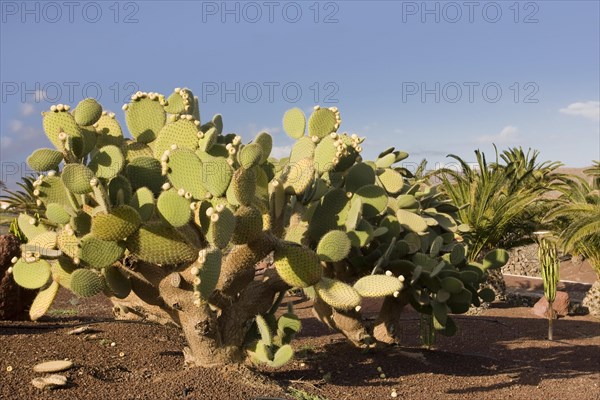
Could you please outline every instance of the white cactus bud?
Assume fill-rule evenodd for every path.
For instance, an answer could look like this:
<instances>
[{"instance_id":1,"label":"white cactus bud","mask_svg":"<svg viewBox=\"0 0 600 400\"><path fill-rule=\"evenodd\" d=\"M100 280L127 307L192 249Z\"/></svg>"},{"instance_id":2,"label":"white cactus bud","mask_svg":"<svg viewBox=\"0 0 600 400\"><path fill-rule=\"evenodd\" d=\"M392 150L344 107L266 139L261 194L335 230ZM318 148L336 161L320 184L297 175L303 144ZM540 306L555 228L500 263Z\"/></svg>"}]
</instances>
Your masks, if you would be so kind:
<instances>
[{"instance_id":1,"label":"white cactus bud","mask_svg":"<svg viewBox=\"0 0 600 400\"><path fill-rule=\"evenodd\" d=\"M173 144L170 146L171 150L176 150L178 149L178 145L177 144Z\"/></svg>"},{"instance_id":2,"label":"white cactus bud","mask_svg":"<svg viewBox=\"0 0 600 400\"><path fill-rule=\"evenodd\" d=\"M36 223L36 219L34 218L30 218L32 219L28 219L30 220L28 221L30 225L35 225Z\"/></svg>"},{"instance_id":3,"label":"white cactus bud","mask_svg":"<svg viewBox=\"0 0 600 400\"><path fill-rule=\"evenodd\" d=\"M64 109L65 111L69 111L71 107L70 105L64 105Z\"/></svg>"},{"instance_id":4,"label":"white cactus bud","mask_svg":"<svg viewBox=\"0 0 600 400\"><path fill-rule=\"evenodd\" d=\"M162 189L165 191L169 190L171 187L170 183L167 182L162 185Z\"/></svg>"},{"instance_id":5,"label":"white cactus bud","mask_svg":"<svg viewBox=\"0 0 600 400\"><path fill-rule=\"evenodd\" d=\"M321 107L319 105L315 105L313 108L314 111L316 111L320 109Z\"/></svg>"},{"instance_id":6,"label":"white cactus bud","mask_svg":"<svg viewBox=\"0 0 600 400\"><path fill-rule=\"evenodd\" d=\"M393 295L395 298L399 297L400 292L399 291L395 291L393 294Z\"/></svg>"},{"instance_id":7,"label":"white cactus bud","mask_svg":"<svg viewBox=\"0 0 600 400\"><path fill-rule=\"evenodd\" d=\"M74 259L73 257L73 262L75 265L79 265L80 263L80 259L76 257Z\"/></svg>"},{"instance_id":8,"label":"white cactus bud","mask_svg":"<svg viewBox=\"0 0 600 400\"><path fill-rule=\"evenodd\" d=\"M192 211L196 209L196 207L197 203L195 202L191 202L190 204L190 208Z\"/></svg>"},{"instance_id":9,"label":"white cactus bud","mask_svg":"<svg viewBox=\"0 0 600 400\"><path fill-rule=\"evenodd\" d=\"M198 268L194 266L190 269L190 273L193 275L198 275L200 271L199 268Z\"/></svg>"},{"instance_id":10,"label":"white cactus bud","mask_svg":"<svg viewBox=\"0 0 600 400\"><path fill-rule=\"evenodd\" d=\"M214 213L215 211L213 207L209 207L206 211L206 216L211 217Z\"/></svg>"},{"instance_id":11,"label":"white cactus bud","mask_svg":"<svg viewBox=\"0 0 600 400\"><path fill-rule=\"evenodd\" d=\"M11 263L14 264L18 261L18 257L14 256L16 257L14 257L11 259Z\"/></svg>"},{"instance_id":12,"label":"white cactus bud","mask_svg":"<svg viewBox=\"0 0 600 400\"><path fill-rule=\"evenodd\" d=\"M219 214L215 213L213 214L212 214L210 218L212 222L217 222L219 219Z\"/></svg>"},{"instance_id":13,"label":"white cactus bud","mask_svg":"<svg viewBox=\"0 0 600 400\"><path fill-rule=\"evenodd\" d=\"M58 135L58 139L63 142L67 140L67 134L64 132L60 132Z\"/></svg>"},{"instance_id":14,"label":"white cactus bud","mask_svg":"<svg viewBox=\"0 0 600 400\"><path fill-rule=\"evenodd\" d=\"M98 180L97 178L93 178L90 180L90 184L92 187L96 187L98 184Z\"/></svg>"},{"instance_id":15,"label":"white cactus bud","mask_svg":"<svg viewBox=\"0 0 600 400\"><path fill-rule=\"evenodd\" d=\"M10 274L8 275L12 274L13 270L13 267L9 267L7 270L7 274Z\"/></svg>"},{"instance_id":16,"label":"white cactus bud","mask_svg":"<svg viewBox=\"0 0 600 400\"><path fill-rule=\"evenodd\" d=\"M183 197L185 194L185 189L181 188L179 189L178 189L177 193L178 195Z\"/></svg>"},{"instance_id":17,"label":"white cactus bud","mask_svg":"<svg viewBox=\"0 0 600 400\"><path fill-rule=\"evenodd\" d=\"M48 176L51 177L55 176L57 172L54 170L52 170L48 172Z\"/></svg>"},{"instance_id":18,"label":"white cactus bud","mask_svg":"<svg viewBox=\"0 0 600 400\"><path fill-rule=\"evenodd\" d=\"M36 196L36 197L40 195L40 191L37 189L33 191L33 195Z\"/></svg>"},{"instance_id":19,"label":"white cactus bud","mask_svg":"<svg viewBox=\"0 0 600 400\"><path fill-rule=\"evenodd\" d=\"M402 282L406 281L405 280L405 277L403 275L399 275L398 279Z\"/></svg>"},{"instance_id":20,"label":"white cactus bud","mask_svg":"<svg viewBox=\"0 0 600 400\"><path fill-rule=\"evenodd\" d=\"M63 111L64 109L64 105L62 104L58 104L56 107L57 110L59 111Z\"/></svg>"},{"instance_id":21,"label":"white cactus bud","mask_svg":"<svg viewBox=\"0 0 600 400\"><path fill-rule=\"evenodd\" d=\"M56 112L57 110L57 109L56 105L52 105L50 108L50 109L52 112Z\"/></svg>"},{"instance_id":22,"label":"white cactus bud","mask_svg":"<svg viewBox=\"0 0 600 400\"><path fill-rule=\"evenodd\" d=\"M37 199L36 202L36 204L38 207L42 205L44 203L39 199Z\"/></svg>"},{"instance_id":23,"label":"white cactus bud","mask_svg":"<svg viewBox=\"0 0 600 400\"><path fill-rule=\"evenodd\" d=\"M391 276L394 274L389 270L388 269L385 273L386 276Z\"/></svg>"},{"instance_id":24,"label":"white cactus bud","mask_svg":"<svg viewBox=\"0 0 600 400\"><path fill-rule=\"evenodd\" d=\"M360 311L362 307L359 305L355 307L355 311L358 312Z\"/></svg>"},{"instance_id":25,"label":"white cactus bud","mask_svg":"<svg viewBox=\"0 0 600 400\"><path fill-rule=\"evenodd\" d=\"M188 200L192 198L192 194L190 192L186 192L184 195L185 199L189 199Z\"/></svg>"}]
</instances>

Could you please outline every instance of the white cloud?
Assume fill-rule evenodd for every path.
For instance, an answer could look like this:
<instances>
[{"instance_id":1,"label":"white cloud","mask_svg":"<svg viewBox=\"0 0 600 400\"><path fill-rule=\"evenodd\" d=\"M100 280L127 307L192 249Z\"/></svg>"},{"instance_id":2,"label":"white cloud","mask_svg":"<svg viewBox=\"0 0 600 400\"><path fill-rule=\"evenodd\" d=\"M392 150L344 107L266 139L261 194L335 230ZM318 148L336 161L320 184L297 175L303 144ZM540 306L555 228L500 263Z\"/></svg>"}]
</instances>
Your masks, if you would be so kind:
<instances>
[{"instance_id":1,"label":"white cloud","mask_svg":"<svg viewBox=\"0 0 600 400\"><path fill-rule=\"evenodd\" d=\"M11 145L13 141L12 138L5 136L1 136L0 139L0 146L3 150L7 150Z\"/></svg>"},{"instance_id":2,"label":"white cloud","mask_svg":"<svg viewBox=\"0 0 600 400\"><path fill-rule=\"evenodd\" d=\"M518 128L514 126L510 125L503 128L498 134L494 135L484 135L477 138L476 141L479 143L484 143L507 144L514 143L519 139Z\"/></svg>"},{"instance_id":3,"label":"white cloud","mask_svg":"<svg viewBox=\"0 0 600 400\"><path fill-rule=\"evenodd\" d=\"M21 115L25 117L32 115L35 111L33 104L29 103L25 103L20 106Z\"/></svg>"},{"instance_id":4,"label":"white cloud","mask_svg":"<svg viewBox=\"0 0 600 400\"><path fill-rule=\"evenodd\" d=\"M9 127L12 132L18 132L22 130L24 126L23 122L19 120L11 120L9 123Z\"/></svg>"},{"instance_id":5,"label":"white cloud","mask_svg":"<svg viewBox=\"0 0 600 400\"><path fill-rule=\"evenodd\" d=\"M596 121L600 120L600 102L596 101L589 101L585 102L579 102L573 103L564 108L559 109L560 113L573 116L579 116Z\"/></svg>"},{"instance_id":6,"label":"white cloud","mask_svg":"<svg viewBox=\"0 0 600 400\"><path fill-rule=\"evenodd\" d=\"M274 146L271 152L270 156L279 159L285 157L289 157L292 147L290 146Z\"/></svg>"}]
</instances>

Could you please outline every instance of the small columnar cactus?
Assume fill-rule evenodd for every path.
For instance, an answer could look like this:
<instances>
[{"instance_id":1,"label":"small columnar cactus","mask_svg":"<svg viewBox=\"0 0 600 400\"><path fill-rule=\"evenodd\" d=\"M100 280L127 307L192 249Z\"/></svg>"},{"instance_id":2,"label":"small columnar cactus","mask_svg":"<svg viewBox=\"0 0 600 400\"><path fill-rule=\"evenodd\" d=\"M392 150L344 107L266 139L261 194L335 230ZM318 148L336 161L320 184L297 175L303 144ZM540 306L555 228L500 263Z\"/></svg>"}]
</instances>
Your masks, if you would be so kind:
<instances>
[{"instance_id":1,"label":"small columnar cactus","mask_svg":"<svg viewBox=\"0 0 600 400\"><path fill-rule=\"evenodd\" d=\"M95 100L85 99L73 110L60 104L43 113L43 128L55 149L37 149L28 158L29 165L41 173L34 185L38 203L46 212L38 219L22 213L17 223L29 240L12 269L17 284L40 291L30 315L36 320L49 308L60 285L81 296L108 295L126 311L128 303L158 311L184 329L189 346L185 353L188 364L209 365L242 360L252 322L256 324L261 337L248 349L252 358L276 367L291 358L290 332L300 329L291 313L280 319L283 329L279 334L269 313L275 300L291 287L302 288L313 297L315 310L320 319L359 345L393 338L399 310L409 303L420 312L433 315L435 330L452 335L457 329L449 314L466 312L471 304L491 300L488 291L478 289L488 269L501 267L505 253L493 252L481 264L467 261L460 235L468 228L455 221L456 206L440 199L436 188L415 180L407 169L396 165L409 155L390 147L373 161L363 161L361 154L366 138L340 131L341 119L339 109L316 107L308 119L301 109L292 109L284 114L283 128L295 142L289 156L278 160L270 156L274 140L264 131L247 144L236 133L225 134L221 114L202 124L197 100L188 88L176 88L171 95L137 92L123 108L131 138L126 138L115 113L104 111ZM385 299L375 327L362 320L360 310L363 297ZM256 266L272 253L273 265L262 271Z\"/></svg>"}]
</instances>

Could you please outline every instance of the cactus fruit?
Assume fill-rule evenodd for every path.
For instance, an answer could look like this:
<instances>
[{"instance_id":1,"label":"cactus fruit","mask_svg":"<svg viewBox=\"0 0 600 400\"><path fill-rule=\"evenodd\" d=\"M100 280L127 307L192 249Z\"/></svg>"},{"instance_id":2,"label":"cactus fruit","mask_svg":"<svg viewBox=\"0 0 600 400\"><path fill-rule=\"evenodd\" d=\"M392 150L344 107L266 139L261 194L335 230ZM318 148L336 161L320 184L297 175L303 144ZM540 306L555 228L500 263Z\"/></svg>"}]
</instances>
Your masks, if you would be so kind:
<instances>
[{"instance_id":1,"label":"cactus fruit","mask_svg":"<svg viewBox=\"0 0 600 400\"><path fill-rule=\"evenodd\" d=\"M292 287L298 287L302 288L315 285L320 279L322 275L322 268L320 264L317 255L305 247L290 243L283 243L275 249L274 257L274 261L277 271L283 280Z\"/></svg>"}]
</instances>

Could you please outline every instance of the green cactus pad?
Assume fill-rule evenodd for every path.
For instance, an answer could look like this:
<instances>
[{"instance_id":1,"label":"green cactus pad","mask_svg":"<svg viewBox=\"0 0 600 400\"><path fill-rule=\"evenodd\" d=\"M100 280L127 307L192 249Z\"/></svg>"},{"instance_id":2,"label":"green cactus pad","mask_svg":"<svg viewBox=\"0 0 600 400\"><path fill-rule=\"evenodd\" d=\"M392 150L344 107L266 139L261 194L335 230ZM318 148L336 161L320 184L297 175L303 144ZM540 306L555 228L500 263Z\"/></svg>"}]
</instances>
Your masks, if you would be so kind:
<instances>
[{"instance_id":1,"label":"green cactus pad","mask_svg":"<svg viewBox=\"0 0 600 400\"><path fill-rule=\"evenodd\" d=\"M34 152L26 159L27 163L31 169L42 172L52 170L57 171L59 165L63 160L63 155L61 151L45 148L34 150Z\"/></svg>"},{"instance_id":2,"label":"green cactus pad","mask_svg":"<svg viewBox=\"0 0 600 400\"><path fill-rule=\"evenodd\" d=\"M61 111L51 111L43 113L43 127L47 136L54 146L61 152L66 146L68 150L71 150L75 156L82 156L84 146L81 131L81 129L71 114L65 110ZM69 139L63 142L59 139L59 135L61 132L65 133Z\"/></svg>"},{"instance_id":3,"label":"green cactus pad","mask_svg":"<svg viewBox=\"0 0 600 400\"><path fill-rule=\"evenodd\" d=\"M397 201L397 205L399 209L403 209L407 211L413 212L417 212L419 210L420 206L420 205L417 199L412 195L409 195L405 194L407 195L402 195L398 196Z\"/></svg>"},{"instance_id":4,"label":"green cactus pad","mask_svg":"<svg viewBox=\"0 0 600 400\"><path fill-rule=\"evenodd\" d=\"M19 228L28 239L29 241L35 237L48 231L47 227L41 223L35 218L28 215L22 212L17 219L17 223Z\"/></svg>"},{"instance_id":5,"label":"green cactus pad","mask_svg":"<svg viewBox=\"0 0 600 400\"><path fill-rule=\"evenodd\" d=\"M223 131L223 122L222 115L220 114L215 114L212 119L212 122L215 127L217 130L218 135L221 135Z\"/></svg>"},{"instance_id":6,"label":"green cactus pad","mask_svg":"<svg viewBox=\"0 0 600 400\"><path fill-rule=\"evenodd\" d=\"M294 108L289 110L284 114L283 121L283 128L288 136L294 139L300 139L304 134L306 126L306 117L303 111L299 108Z\"/></svg>"},{"instance_id":7,"label":"green cactus pad","mask_svg":"<svg viewBox=\"0 0 600 400\"><path fill-rule=\"evenodd\" d=\"M81 261L93 268L99 270L111 265L122 257L125 249L122 242L104 241L90 234L89 234L82 238L80 244L81 248L80 257Z\"/></svg>"},{"instance_id":8,"label":"green cactus pad","mask_svg":"<svg viewBox=\"0 0 600 400\"><path fill-rule=\"evenodd\" d=\"M113 112L109 114L103 114L94 126L98 134L97 138L96 147L100 148L107 145L114 145L120 147L123 141L123 134L122 129Z\"/></svg>"},{"instance_id":9,"label":"green cactus pad","mask_svg":"<svg viewBox=\"0 0 600 400\"><path fill-rule=\"evenodd\" d=\"M337 280L322 277L320 282L315 285L315 289L321 299L334 308L338 310L343 310L347 311L355 308L361 304L362 298L358 292L351 286L347 284Z\"/></svg>"},{"instance_id":10,"label":"green cactus pad","mask_svg":"<svg viewBox=\"0 0 600 400\"><path fill-rule=\"evenodd\" d=\"M262 132L256 135L252 142L257 144L261 147L262 153L261 160L260 158L259 164L264 164L268 159L272 150L273 146L273 139L271 135L266 132Z\"/></svg>"},{"instance_id":11,"label":"green cactus pad","mask_svg":"<svg viewBox=\"0 0 600 400\"><path fill-rule=\"evenodd\" d=\"M126 245L128 249L142 260L150 263L161 264L176 264L193 261L197 258L197 251L191 246L187 244L182 236L171 226L163 222L153 222L142 226L139 230L128 238Z\"/></svg>"},{"instance_id":12,"label":"green cactus pad","mask_svg":"<svg viewBox=\"0 0 600 400\"><path fill-rule=\"evenodd\" d=\"M306 235L308 228L308 224L298 224L298 225L286 228L284 239L287 241L305 245L307 244Z\"/></svg>"},{"instance_id":13,"label":"green cactus pad","mask_svg":"<svg viewBox=\"0 0 600 400\"><path fill-rule=\"evenodd\" d=\"M46 260L40 260L29 263L20 258L13 267L13 277L16 283L20 286L27 289L37 289L45 285L51 276L50 265Z\"/></svg>"},{"instance_id":14,"label":"green cactus pad","mask_svg":"<svg viewBox=\"0 0 600 400\"><path fill-rule=\"evenodd\" d=\"M129 203L133 194L133 190L130 182L124 175L118 175L109 181L108 188L108 192L110 203L115 205L120 204L120 205Z\"/></svg>"},{"instance_id":15,"label":"green cactus pad","mask_svg":"<svg viewBox=\"0 0 600 400\"><path fill-rule=\"evenodd\" d=\"M82 156L88 155L91 151L95 149L98 141L99 136L94 126L81 126L81 132L83 140L83 145L84 143L83 149Z\"/></svg>"},{"instance_id":16,"label":"green cactus pad","mask_svg":"<svg viewBox=\"0 0 600 400\"><path fill-rule=\"evenodd\" d=\"M355 194L362 199L363 207L363 216L366 218L370 218L380 214L387 208L387 195L384 189L375 185L367 185L358 189Z\"/></svg>"},{"instance_id":17,"label":"green cactus pad","mask_svg":"<svg viewBox=\"0 0 600 400\"><path fill-rule=\"evenodd\" d=\"M215 157L210 154L197 149L196 154L202 162L202 183L206 190L211 193L213 197L220 197L224 195L230 185L231 179L233 175L233 171L226 158L222 157Z\"/></svg>"},{"instance_id":18,"label":"green cactus pad","mask_svg":"<svg viewBox=\"0 0 600 400\"><path fill-rule=\"evenodd\" d=\"M153 157L153 152L151 148L146 144L139 142L127 140L124 146L124 152L126 160L130 162L139 157Z\"/></svg>"},{"instance_id":19,"label":"green cactus pad","mask_svg":"<svg viewBox=\"0 0 600 400\"><path fill-rule=\"evenodd\" d=\"M316 207L309 228L309 234L312 240L318 242L323 235L332 230L338 229L344 226L350 207L350 202L344 191L340 189L333 189L324 196Z\"/></svg>"},{"instance_id":20,"label":"green cactus pad","mask_svg":"<svg viewBox=\"0 0 600 400\"><path fill-rule=\"evenodd\" d=\"M125 160L121 151L121 149L113 145L107 145L98 150L88 165L89 169L98 177L107 179L111 179L118 175L123 168Z\"/></svg>"},{"instance_id":21,"label":"green cactus pad","mask_svg":"<svg viewBox=\"0 0 600 400\"><path fill-rule=\"evenodd\" d=\"M393 276L381 275L369 275L361 278L354 284L353 288L363 297L376 297L374 298L389 296L393 295L395 292L399 292L402 288L402 282L397 278Z\"/></svg>"},{"instance_id":22,"label":"green cactus pad","mask_svg":"<svg viewBox=\"0 0 600 400\"><path fill-rule=\"evenodd\" d=\"M337 121L335 112L327 108L319 108L312 113L309 119L308 124L308 132L309 136L316 136L322 138L337 130Z\"/></svg>"},{"instance_id":23,"label":"green cactus pad","mask_svg":"<svg viewBox=\"0 0 600 400\"><path fill-rule=\"evenodd\" d=\"M335 140L328 135L320 140L315 149L314 155L315 169L321 174L325 172L331 171L336 165L339 160L336 154L338 151L337 147L334 144Z\"/></svg>"},{"instance_id":24,"label":"green cactus pad","mask_svg":"<svg viewBox=\"0 0 600 400\"><path fill-rule=\"evenodd\" d=\"M464 286L461 280L454 277L449 276L447 277L442 279L441 282L442 288L443 288L447 291L452 294L457 294L461 292L464 288Z\"/></svg>"},{"instance_id":25,"label":"green cactus pad","mask_svg":"<svg viewBox=\"0 0 600 400\"><path fill-rule=\"evenodd\" d=\"M382 185L385 189L390 195L394 195L400 192L404 185L404 181L402 175L398 172L392 169L385 169L382 173L377 176Z\"/></svg>"},{"instance_id":26,"label":"green cactus pad","mask_svg":"<svg viewBox=\"0 0 600 400\"><path fill-rule=\"evenodd\" d=\"M205 249L199 253L204 257L204 262L199 269L200 286L199 288L201 295L204 299L208 299L215 288L218 282L221 270L222 258L222 254L220 250L216 248L209 249Z\"/></svg>"},{"instance_id":27,"label":"green cactus pad","mask_svg":"<svg viewBox=\"0 0 600 400\"><path fill-rule=\"evenodd\" d=\"M493 302L495 299L495 293L493 289L489 288L484 288L478 292L478 296L485 302Z\"/></svg>"},{"instance_id":28,"label":"green cactus pad","mask_svg":"<svg viewBox=\"0 0 600 400\"><path fill-rule=\"evenodd\" d=\"M261 212L256 207L250 206L240 206L235 213L236 220L234 232L231 238L231 242L235 244L242 244L254 241L261 233L263 229L263 220Z\"/></svg>"},{"instance_id":29,"label":"green cactus pad","mask_svg":"<svg viewBox=\"0 0 600 400\"><path fill-rule=\"evenodd\" d=\"M141 218L135 209L127 205L122 205L113 208L110 213L101 212L94 215L92 219L91 233L98 239L109 241L117 241L128 237L137 230L141 223Z\"/></svg>"},{"instance_id":30,"label":"green cactus pad","mask_svg":"<svg viewBox=\"0 0 600 400\"><path fill-rule=\"evenodd\" d=\"M360 188L364 186L371 185L375 184L375 172L368 164L364 163L357 163L351 167L348 171L346 178L346 182L345 187L348 192L354 193Z\"/></svg>"},{"instance_id":31,"label":"green cactus pad","mask_svg":"<svg viewBox=\"0 0 600 400\"><path fill-rule=\"evenodd\" d=\"M189 192L194 199L202 200L206 194L206 190L202 184L202 163L196 154L191 150L183 148L171 151L167 164L169 169L168 176L171 183L176 189L183 189L186 193Z\"/></svg>"},{"instance_id":32,"label":"green cactus pad","mask_svg":"<svg viewBox=\"0 0 600 400\"><path fill-rule=\"evenodd\" d=\"M403 209L399 209L396 213L399 222L403 228L417 233L421 232L425 232L427 229L427 224L425 220L420 216L412 212L407 211Z\"/></svg>"},{"instance_id":33,"label":"green cactus pad","mask_svg":"<svg viewBox=\"0 0 600 400\"><path fill-rule=\"evenodd\" d=\"M290 155L288 162L291 164L296 163L302 159L307 158L312 158L314 155L316 147L315 143L308 137L302 137L294 144L291 150Z\"/></svg>"},{"instance_id":34,"label":"green cactus pad","mask_svg":"<svg viewBox=\"0 0 600 400\"><path fill-rule=\"evenodd\" d=\"M238 156L238 160L242 168L249 169L259 164L263 156L262 148L259 144L255 143L250 144L246 145L239 151Z\"/></svg>"},{"instance_id":35,"label":"green cactus pad","mask_svg":"<svg viewBox=\"0 0 600 400\"><path fill-rule=\"evenodd\" d=\"M37 187L39 194L38 198L46 205L51 203L68 204L67 192L65 187L60 176L47 176L43 178L41 185Z\"/></svg>"},{"instance_id":36,"label":"green cactus pad","mask_svg":"<svg viewBox=\"0 0 600 400\"><path fill-rule=\"evenodd\" d=\"M288 164L284 176L285 180L284 184L288 192L291 190L292 194L300 195L306 191L314 180L314 172L315 172L313 160L310 158L304 158L297 162Z\"/></svg>"},{"instance_id":37,"label":"green cactus pad","mask_svg":"<svg viewBox=\"0 0 600 400\"><path fill-rule=\"evenodd\" d=\"M506 250L502 249L496 249L491 251L486 254L483 260L483 270L492 269L496 269L501 267L507 263L509 258L509 254Z\"/></svg>"},{"instance_id":38,"label":"green cactus pad","mask_svg":"<svg viewBox=\"0 0 600 400\"><path fill-rule=\"evenodd\" d=\"M351 242L346 232L339 230L334 230L325 234L321 239L318 244L316 251L321 261L330 262L337 262L342 260L348 256L351 248Z\"/></svg>"},{"instance_id":39,"label":"green cactus pad","mask_svg":"<svg viewBox=\"0 0 600 400\"><path fill-rule=\"evenodd\" d=\"M80 254L79 239L73 234L67 230L63 230L57 234L57 245L59 249L66 255L72 259L79 258Z\"/></svg>"},{"instance_id":40,"label":"green cactus pad","mask_svg":"<svg viewBox=\"0 0 600 400\"><path fill-rule=\"evenodd\" d=\"M59 257L51 266L51 272L53 281L57 282L62 286L69 289L72 272L78 267L68 258L66 257Z\"/></svg>"},{"instance_id":41,"label":"green cactus pad","mask_svg":"<svg viewBox=\"0 0 600 400\"><path fill-rule=\"evenodd\" d=\"M78 211L75 215L71 217L70 222L71 227L80 237L90 232L91 228L91 216L87 213L82 211Z\"/></svg>"},{"instance_id":42,"label":"green cactus pad","mask_svg":"<svg viewBox=\"0 0 600 400\"><path fill-rule=\"evenodd\" d=\"M132 197L129 205L139 213L141 221L145 222L151 219L154 214L155 209L154 196L152 191L146 187L142 187L137 190Z\"/></svg>"},{"instance_id":43,"label":"green cactus pad","mask_svg":"<svg viewBox=\"0 0 600 400\"><path fill-rule=\"evenodd\" d=\"M45 250L51 250L56 248L57 244L57 233L53 231L49 231L36 235L32 240L31 238L27 244L29 248L37 249L34 251L38 251L41 253Z\"/></svg>"},{"instance_id":44,"label":"green cactus pad","mask_svg":"<svg viewBox=\"0 0 600 400\"><path fill-rule=\"evenodd\" d=\"M362 219L358 224L356 228L352 231L348 232L348 237L350 238L352 246L357 248L361 248L367 246L374 237L374 230L371 224L366 221L367 220Z\"/></svg>"},{"instance_id":45,"label":"green cactus pad","mask_svg":"<svg viewBox=\"0 0 600 400\"><path fill-rule=\"evenodd\" d=\"M93 124L98 121L102 114L102 107L95 99L91 98L86 98L78 103L78 104L74 110L74 118L77 123L81 126L88 126Z\"/></svg>"},{"instance_id":46,"label":"green cactus pad","mask_svg":"<svg viewBox=\"0 0 600 400\"><path fill-rule=\"evenodd\" d=\"M182 118L166 124L161 130L156 140L153 144L153 149L155 157L160 159L165 151L171 149L173 145L175 145L180 148L185 148L194 151L198 148L199 132L198 126L191 120Z\"/></svg>"},{"instance_id":47,"label":"green cactus pad","mask_svg":"<svg viewBox=\"0 0 600 400\"><path fill-rule=\"evenodd\" d=\"M168 223L177 228L186 225L190 220L191 214L190 205L190 201L183 196L180 196L175 188L161 193L157 200L157 208L160 214Z\"/></svg>"},{"instance_id":48,"label":"green cactus pad","mask_svg":"<svg viewBox=\"0 0 600 400\"><path fill-rule=\"evenodd\" d=\"M429 254L434 257L438 255L442 248L443 244L443 239L441 236L437 236L431 243L430 249L429 250Z\"/></svg>"},{"instance_id":49,"label":"green cactus pad","mask_svg":"<svg viewBox=\"0 0 600 400\"><path fill-rule=\"evenodd\" d=\"M452 247L452 249L450 253L449 259L452 265L457 266L461 264L465 259L465 249L463 245L461 244L457 244Z\"/></svg>"},{"instance_id":50,"label":"green cactus pad","mask_svg":"<svg viewBox=\"0 0 600 400\"><path fill-rule=\"evenodd\" d=\"M269 346L273 345L273 336L271 330L268 323L265 318L261 315L257 315L255 319L256 325L262 342Z\"/></svg>"},{"instance_id":51,"label":"green cactus pad","mask_svg":"<svg viewBox=\"0 0 600 400\"><path fill-rule=\"evenodd\" d=\"M55 203L51 203L46 206L46 217L49 221L53 223L62 225L66 224L70 222L71 216L65 209L62 204Z\"/></svg>"},{"instance_id":52,"label":"green cactus pad","mask_svg":"<svg viewBox=\"0 0 600 400\"><path fill-rule=\"evenodd\" d=\"M239 168L234 174L231 182L233 193L238 202L243 205L251 205L254 201L256 190L256 174L254 169L247 169Z\"/></svg>"},{"instance_id":53,"label":"green cactus pad","mask_svg":"<svg viewBox=\"0 0 600 400\"><path fill-rule=\"evenodd\" d=\"M67 164L63 169L61 176L64 186L70 191L75 194L86 194L92 191L92 187L90 181L95 177L93 171L84 165L80 164Z\"/></svg>"},{"instance_id":54,"label":"green cactus pad","mask_svg":"<svg viewBox=\"0 0 600 400\"><path fill-rule=\"evenodd\" d=\"M322 267L320 266L318 257L314 252L307 248L291 244L284 243L277 247L274 254L274 262L278 273L283 280L292 287L300 287L302 288L312 286L320 281L322 274Z\"/></svg>"},{"instance_id":55,"label":"green cactus pad","mask_svg":"<svg viewBox=\"0 0 600 400\"><path fill-rule=\"evenodd\" d=\"M70 290L77 295L81 297L90 297L100 293L104 290L105 284L103 277L97 272L87 269L76 269L71 275Z\"/></svg>"},{"instance_id":56,"label":"green cactus pad","mask_svg":"<svg viewBox=\"0 0 600 400\"><path fill-rule=\"evenodd\" d=\"M153 99L148 97L140 98L131 101L126 108L125 115L126 123L129 130L132 135L138 142L147 143L154 141L165 124L166 120L166 116L165 111L158 96Z\"/></svg>"},{"instance_id":57,"label":"green cactus pad","mask_svg":"<svg viewBox=\"0 0 600 400\"><path fill-rule=\"evenodd\" d=\"M226 248L232 237L235 230L236 223L236 219L232 211L229 208L225 207L220 211L215 210L210 219L210 224L207 233L207 240L216 247L222 249Z\"/></svg>"},{"instance_id":58,"label":"green cactus pad","mask_svg":"<svg viewBox=\"0 0 600 400\"><path fill-rule=\"evenodd\" d=\"M214 150L217 141L219 136L216 128L212 125L205 131L203 131L203 135L199 138L198 143L198 150L206 152ZM228 156L228 150L224 147L222 149Z\"/></svg>"},{"instance_id":59,"label":"green cactus pad","mask_svg":"<svg viewBox=\"0 0 600 400\"><path fill-rule=\"evenodd\" d=\"M104 268L102 272L105 279L106 285L115 297L122 299L126 298L130 293L132 288L130 279L117 267L113 266L109 266Z\"/></svg>"},{"instance_id":60,"label":"green cactus pad","mask_svg":"<svg viewBox=\"0 0 600 400\"><path fill-rule=\"evenodd\" d=\"M32 321L36 321L46 313L52 304L58 292L60 286L57 282L53 281L48 287L40 291L36 296L30 308L29 313L30 318Z\"/></svg>"},{"instance_id":61,"label":"green cactus pad","mask_svg":"<svg viewBox=\"0 0 600 400\"><path fill-rule=\"evenodd\" d=\"M392 164L396 162L396 156L393 152L389 154L382 156L384 157L378 158L375 162L377 168L387 168L391 167Z\"/></svg>"},{"instance_id":62,"label":"green cactus pad","mask_svg":"<svg viewBox=\"0 0 600 400\"><path fill-rule=\"evenodd\" d=\"M194 97L192 92L188 88L184 88L175 91L167 98L167 103L164 107L165 111L171 114L192 114L194 111Z\"/></svg>"},{"instance_id":63,"label":"green cactus pad","mask_svg":"<svg viewBox=\"0 0 600 400\"><path fill-rule=\"evenodd\" d=\"M133 190L145 187L151 190L156 196L160 193L163 185L167 179L162 174L162 169L160 161L152 157L142 156L136 158L129 163L126 168L126 174L129 179Z\"/></svg>"},{"instance_id":64,"label":"green cactus pad","mask_svg":"<svg viewBox=\"0 0 600 400\"><path fill-rule=\"evenodd\" d=\"M350 207L348 211L347 216L345 223L346 230L349 231L355 230L357 226L362 218L362 201L360 197L354 196L350 202Z\"/></svg>"}]
</instances>

